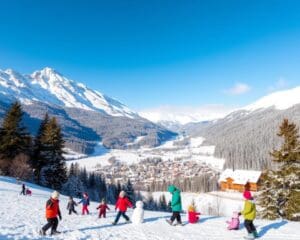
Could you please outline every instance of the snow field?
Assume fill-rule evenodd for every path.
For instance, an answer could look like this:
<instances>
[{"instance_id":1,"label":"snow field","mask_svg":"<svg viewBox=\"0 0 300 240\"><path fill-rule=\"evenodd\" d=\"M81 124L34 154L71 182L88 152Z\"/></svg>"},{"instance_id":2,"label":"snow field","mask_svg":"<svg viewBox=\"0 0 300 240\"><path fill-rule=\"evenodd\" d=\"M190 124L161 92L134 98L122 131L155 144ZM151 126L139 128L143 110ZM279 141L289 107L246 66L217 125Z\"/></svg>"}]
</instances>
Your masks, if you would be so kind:
<instances>
[{"instance_id":1,"label":"snow field","mask_svg":"<svg viewBox=\"0 0 300 240\"><path fill-rule=\"evenodd\" d=\"M145 211L145 219L142 225L124 224L124 220L121 219L119 225L113 226L111 224L116 214L112 205L106 219L98 219L97 214L96 207L98 203L92 202L90 206L91 215L85 216L68 215L66 210L67 200L66 196L60 196L60 206L63 218L57 229L63 233L55 237L40 237L38 231L46 222L44 215L45 213L45 203L52 191L48 189L39 187L34 185L28 185L32 190L33 194L31 197L19 195L21 187L14 179L0 176L0 199L1 203L0 214L0 240L13 239L19 240L34 239L54 239L77 240L151 240L195 240L199 239L204 240L241 240L246 233L243 225L241 230L237 231L227 231L225 222L229 218L201 215L200 223L174 227L167 224L164 220L170 217L170 213ZM256 220L255 223L262 237L259 239L272 240L299 240L300 232L299 223L283 221L268 221ZM132 209L127 214L132 216ZM80 212L80 206L75 209ZM186 217L183 213L183 218L185 222Z\"/></svg>"}]
</instances>

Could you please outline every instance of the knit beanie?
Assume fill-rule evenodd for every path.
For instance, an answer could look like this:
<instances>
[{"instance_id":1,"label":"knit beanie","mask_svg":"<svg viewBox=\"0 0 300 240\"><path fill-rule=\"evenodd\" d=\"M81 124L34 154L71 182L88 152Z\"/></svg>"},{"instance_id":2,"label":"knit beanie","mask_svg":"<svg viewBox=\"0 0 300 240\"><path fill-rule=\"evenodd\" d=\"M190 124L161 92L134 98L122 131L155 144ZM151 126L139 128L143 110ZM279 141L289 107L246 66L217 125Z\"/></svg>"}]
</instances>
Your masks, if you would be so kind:
<instances>
[{"instance_id":1,"label":"knit beanie","mask_svg":"<svg viewBox=\"0 0 300 240\"><path fill-rule=\"evenodd\" d=\"M58 199L60 194L58 193L60 192L54 191L51 196L52 198L57 200Z\"/></svg>"},{"instance_id":2,"label":"knit beanie","mask_svg":"<svg viewBox=\"0 0 300 240\"><path fill-rule=\"evenodd\" d=\"M249 200L253 197L252 196L250 191L246 191L243 193L243 197L248 200Z\"/></svg>"}]
</instances>

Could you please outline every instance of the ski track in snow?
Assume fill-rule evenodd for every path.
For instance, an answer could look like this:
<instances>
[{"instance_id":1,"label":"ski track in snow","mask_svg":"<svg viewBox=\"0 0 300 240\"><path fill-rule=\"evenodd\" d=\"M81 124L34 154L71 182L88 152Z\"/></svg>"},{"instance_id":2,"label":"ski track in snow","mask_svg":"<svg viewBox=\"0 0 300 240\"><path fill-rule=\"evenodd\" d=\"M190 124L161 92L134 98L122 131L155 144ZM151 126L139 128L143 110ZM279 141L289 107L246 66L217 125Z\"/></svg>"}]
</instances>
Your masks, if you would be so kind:
<instances>
[{"instance_id":1,"label":"ski track in snow","mask_svg":"<svg viewBox=\"0 0 300 240\"><path fill-rule=\"evenodd\" d=\"M63 233L55 237L40 237L38 231L46 222L44 215L45 213L45 203L52 191L51 190L33 185L30 186L33 192L33 196L20 196L21 185L16 184L15 179L4 177L0 177L0 200L2 206L0 210L0 240L11 239L43 239L94 240L116 240L191 240L195 239L208 240L240 240L246 235L246 231L244 227L238 231L227 231L225 222L229 218L209 216L200 216L201 220L199 224L188 224L184 226L170 226L164 221L170 217L170 213L156 212L145 211L145 221L142 225L125 224L121 218L119 225L113 226L111 224L116 214L114 210L109 211L106 219L98 219L96 207L97 203L91 202L90 208L91 214L86 216L78 215L68 215L66 210L67 200L67 196L61 196L60 201L60 206L63 218L57 229ZM295 222L266 221L256 220L255 224L262 235L260 239L271 240L300 240L300 224ZM75 209L80 213L80 205ZM183 214L184 222L187 215ZM127 213L131 216L132 210ZM110 209L114 209L113 205Z\"/></svg>"}]
</instances>

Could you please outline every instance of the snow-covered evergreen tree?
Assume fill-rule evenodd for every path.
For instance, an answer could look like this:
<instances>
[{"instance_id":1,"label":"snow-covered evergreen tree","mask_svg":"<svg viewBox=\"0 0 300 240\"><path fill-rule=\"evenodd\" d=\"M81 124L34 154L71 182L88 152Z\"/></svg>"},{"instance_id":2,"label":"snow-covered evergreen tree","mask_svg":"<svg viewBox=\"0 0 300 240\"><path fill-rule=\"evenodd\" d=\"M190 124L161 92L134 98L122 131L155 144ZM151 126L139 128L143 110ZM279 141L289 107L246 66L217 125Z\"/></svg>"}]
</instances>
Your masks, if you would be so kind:
<instances>
[{"instance_id":1,"label":"snow-covered evergreen tree","mask_svg":"<svg viewBox=\"0 0 300 240\"><path fill-rule=\"evenodd\" d=\"M41 174L41 169L47 165L47 159L44 153L42 152L46 150L46 145L44 144L42 140L45 134L45 128L46 126L49 122L49 118L48 114L45 114L44 118L40 125L36 136L34 140L33 153L31 157L31 161L30 162L34 172L34 179L37 184L40 184Z\"/></svg>"},{"instance_id":2,"label":"snow-covered evergreen tree","mask_svg":"<svg viewBox=\"0 0 300 240\"><path fill-rule=\"evenodd\" d=\"M300 210L300 151L299 130L294 123L290 123L288 119L284 119L280 127L280 129L277 135L283 138L283 143L279 150L274 150L271 154L273 161L278 163L278 170L274 171L263 181L260 199L261 199L260 204L263 210L263 215L268 218L275 218L279 215L284 218L291 220L299 220ZM270 201L263 200L264 195Z\"/></svg>"},{"instance_id":3,"label":"snow-covered evergreen tree","mask_svg":"<svg viewBox=\"0 0 300 240\"><path fill-rule=\"evenodd\" d=\"M42 183L46 186L50 187L54 189L60 190L62 186L67 180L67 175L65 162L65 158L63 157L63 153L64 141L61 132L61 130L55 118L51 118L45 127L45 133L42 137L41 141L45 148L40 154L47 160L46 166L42 168L43 179Z\"/></svg>"},{"instance_id":4,"label":"snow-covered evergreen tree","mask_svg":"<svg viewBox=\"0 0 300 240\"><path fill-rule=\"evenodd\" d=\"M278 190L276 186L278 183L277 179L275 178L276 174L274 171L267 171L262 174L261 180L263 183L261 187L260 192L257 199L257 202L260 207L260 209L258 212L259 216L264 219L274 220L280 217L280 209L278 203Z\"/></svg>"}]
</instances>

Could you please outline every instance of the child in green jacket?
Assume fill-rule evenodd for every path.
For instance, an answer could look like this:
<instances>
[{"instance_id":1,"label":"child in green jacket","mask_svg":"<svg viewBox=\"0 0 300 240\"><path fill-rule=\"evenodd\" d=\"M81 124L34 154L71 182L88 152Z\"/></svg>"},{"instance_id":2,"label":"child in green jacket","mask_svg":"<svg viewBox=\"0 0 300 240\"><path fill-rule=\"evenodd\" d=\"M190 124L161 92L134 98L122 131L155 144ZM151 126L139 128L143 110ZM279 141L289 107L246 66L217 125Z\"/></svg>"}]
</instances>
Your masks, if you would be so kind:
<instances>
[{"instance_id":1,"label":"child in green jacket","mask_svg":"<svg viewBox=\"0 0 300 240\"><path fill-rule=\"evenodd\" d=\"M174 185L170 185L168 188L168 190L172 195L171 205L172 211L172 215L170 220L167 220L167 222L171 225L173 225L173 221L176 219L177 220L177 224L182 225L182 223L180 213L182 211L182 207L181 198L180 190L175 187Z\"/></svg>"},{"instance_id":2,"label":"child in green jacket","mask_svg":"<svg viewBox=\"0 0 300 240\"><path fill-rule=\"evenodd\" d=\"M248 232L248 236L244 238L246 239L253 239L258 237L258 234L256 229L253 223L254 218L255 220L256 214L256 206L254 202L250 191L246 191L243 193L244 199L245 197L244 207L243 211L239 214L243 215L244 219L245 219L244 224Z\"/></svg>"}]
</instances>

